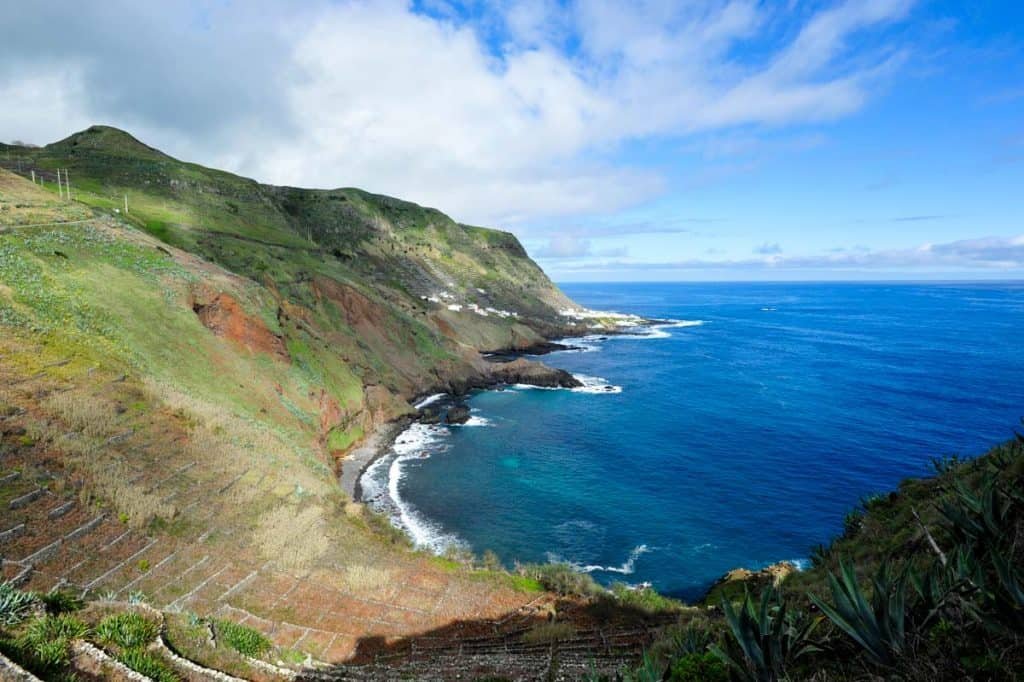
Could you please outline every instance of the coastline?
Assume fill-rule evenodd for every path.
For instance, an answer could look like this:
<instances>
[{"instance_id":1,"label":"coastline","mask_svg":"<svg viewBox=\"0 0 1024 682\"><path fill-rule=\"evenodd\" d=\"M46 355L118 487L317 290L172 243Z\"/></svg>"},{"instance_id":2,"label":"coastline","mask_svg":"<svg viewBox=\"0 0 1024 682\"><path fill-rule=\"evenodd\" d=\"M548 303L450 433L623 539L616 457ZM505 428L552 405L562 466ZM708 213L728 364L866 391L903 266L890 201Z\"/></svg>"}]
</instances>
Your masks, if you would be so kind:
<instances>
[{"instance_id":1,"label":"coastline","mask_svg":"<svg viewBox=\"0 0 1024 682\"><path fill-rule=\"evenodd\" d=\"M352 501L361 502L361 489L360 480L368 467L381 457L385 456L399 434L403 431L414 421L410 418L402 418L394 421L387 422L376 427L362 443L351 451L347 457L341 462L341 474L338 478L342 488Z\"/></svg>"},{"instance_id":2,"label":"coastline","mask_svg":"<svg viewBox=\"0 0 1024 682\"><path fill-rule=\"evenodd\" d=\"M361 479L369 467L382 457L386 456L400 434L416 421L416 417L404 417L377 426L370 434L341 461L341 471L338 477L339 485L353 502L362 502ZM516 359L535 357L561 352L577 352L585 350L585 346L574 345L572 341L583 339L589 336L614 336L635 334L638 329L652 330L664 326L673 326L679 321L643 318L635 327L604 329L567 329L560 334L524 348L509 348L480 352L486 361L500 365ZM445 399L458 399L459 395L448 390L435 389L423 393L409 403L418 409L428 400L436 395ZM493 376L491 381L468 387L471 390L493 390L510 383ZM555 367L545 366L550 373L557 374L565 371ZM545 387L539 382L538 387Z\"/></svg>"}]
</instances>

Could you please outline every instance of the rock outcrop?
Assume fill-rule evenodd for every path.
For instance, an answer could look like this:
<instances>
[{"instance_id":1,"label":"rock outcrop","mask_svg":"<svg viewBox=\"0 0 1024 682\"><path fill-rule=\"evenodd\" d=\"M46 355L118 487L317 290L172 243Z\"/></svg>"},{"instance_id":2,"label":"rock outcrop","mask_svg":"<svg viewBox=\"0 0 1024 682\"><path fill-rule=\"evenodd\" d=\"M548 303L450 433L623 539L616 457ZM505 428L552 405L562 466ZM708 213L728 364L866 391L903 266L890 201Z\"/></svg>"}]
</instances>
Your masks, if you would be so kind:
<instances>
[{"instance_id":1,"label":"rock outcrop","mask_svg":"<svg viewBox=\"0 0 1024 682\"><path fill-rule=\"evenodd\" d=\"M445 418L446 423L451 424L464 424L470 419L470 409L464 405L455 405L448 409Z\"/></svg>"},{"instance_id":2,"label":"rock outcrop","mask_svg":"<svg viewBox=\"0 0 1024 682\"><path fill-rule=\"evenodd\" d=\"M551 367L542 363L521 358L510 361L502 363L492 363L490 370L490 375L496 383L517 384L523 384L551 388L575 388L584 385L570 373L564 370Z\"/></svg>"},{"instance_id":3,"label":"rock outcrop","mask_svg":"<svg viewBox=\"0 0 1024 682\"><path fill-rule=\"evenodd\" d=\"M739 568L728 571L713 584L704 598L704 603L717 606L723 596L730 598L737 596L741 596L746 586L753 594L766 587L778 587L789 575L800 570L793 562L781 561L758 570Z\"/></svg>"}]
</instances>

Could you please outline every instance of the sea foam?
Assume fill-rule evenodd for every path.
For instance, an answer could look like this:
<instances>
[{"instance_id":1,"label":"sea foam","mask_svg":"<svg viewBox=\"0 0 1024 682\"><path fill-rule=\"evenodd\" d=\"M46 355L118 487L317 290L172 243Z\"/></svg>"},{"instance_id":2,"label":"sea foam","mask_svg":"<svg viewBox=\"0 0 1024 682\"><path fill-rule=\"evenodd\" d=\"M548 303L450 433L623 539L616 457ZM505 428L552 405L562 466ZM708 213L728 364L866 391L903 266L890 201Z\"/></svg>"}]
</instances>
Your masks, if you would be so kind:
<instances>
[{"instance_id":1,"label":"sea foam","mask_svg":"<svg viewBox=\"0 0 1024 682\"><path fill-rule=\"evenodd\" d=\"M622 392L622 387L608 383L606 379L599 377L582 374L578 374L573 376L582 383L582 386L569 389L575 392L581 393L604 394L617 394Z\"/></svg>"},{"instance_id":2,"label":"sea foam","mask_svg":"<svg viewBox=\"0 0 1024 682\"><path fill-rule=\"evenodd\" d=\"M577 572L586 573L600 572L615 573L623 575L630 575L634 573L637 560L644 554L651 552L652 548L645 544L641 544L632 549L626 561L619 566L605 566L594 564L581 564L569 561L567 562L562 560L556 555L549 553L547 558L554 563L565 563Z\"/></svg>"},{"instance_id":3,"label":"sea foam","mask_svg":"<svg viewBox=\"0 0 1024 682\"><path fill-rule=\"evenodd\" d=\"M438 525L428 520L402 497L400 485L406 474L405 465L412 460L429 457L448 448L444 441L450 432L444 426L413 423L396 438L389 455L378 459L369 466L361 479L363 498L372 504L376 510L388 513L393 523L407 532L417 547L426 548L436 553L443 553L447 548L464 544L457 536L446 532Z\"/></svg>"}]
</instances>

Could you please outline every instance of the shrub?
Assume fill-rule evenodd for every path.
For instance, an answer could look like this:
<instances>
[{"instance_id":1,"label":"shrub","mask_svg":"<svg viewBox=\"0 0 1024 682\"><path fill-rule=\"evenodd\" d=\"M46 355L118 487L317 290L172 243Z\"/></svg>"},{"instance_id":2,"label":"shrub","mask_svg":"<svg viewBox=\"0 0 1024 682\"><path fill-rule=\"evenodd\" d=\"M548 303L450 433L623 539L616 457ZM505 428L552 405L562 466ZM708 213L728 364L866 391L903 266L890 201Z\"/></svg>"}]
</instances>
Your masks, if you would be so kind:
<instances>
[{"instance_id":1,"label":"shrub","mask_svg":"<svg viewBox=\"0 0 1024 682\"><path fill-rule=\"evenodd\" d=\"M218 635L231 648L245 656L256 658L260 657L272 647L271 642L261 633L255 629L226 620L215 620L215 627Z\"/></svg>"},{"instance_id":2,"label":"shrub","mask_svg":"<svg viewBox=\"0 0 1024 682\"><path fill-rule=\"evenodd\" d=\"M40 602L39 598L34 593L21 591L8 581L0 581L0 625L16 625L30 615Z\"/></svg>"},{"instance_id":3,"label":"shrub","mask_svg":"<svg viewBox=\"0 0 1024 682\"><path fill-rule=\"evenodd\" d=\"M76 595L66 591L55 589L40 597L48 613L56 614L72 612L80 610L84 605L84 601Z\"/></svg>"},{"instance_id":4,"label":"shrub","mask_svg":"<svg viewBox=\"0 0 1024 682\"><path fill-rule=\"evenodd\" d=\"M683 606L681 602L661 595L651 587L643 587L631 588L621 583L617 583L612 586L612 592L617 601L623 606L630 607L649 613L653 613L677 610Z\"/></svg>"},{"instance_id":5,"label":"shrub","mask_svg":"<svg viewBox=\"0 0 1024 682\"><path fill-rule=\"evenodd\" d=\"M729 678L727 667L712 652L690 653L677 660L670 666L668 680L672 682L726 682Z\"/></svg>"},{"instance_id":6,"label":"shrub","mask_svg":"<svg viewBox=\"0 0 1024 682\"><path fill-rule=\"evenodd\" d=\"M17 645L30 659L32 667L48 671L58 670L68 665L70 659L69 654L70 646L73 640L85 637L89 629L84 623L69 615L61 615L45 615L30 622L18 640Z\"/></svg>"},{"instance_id":7,"label":"shrub","mask_svg":"<svg viewBox=\"0 0 1024 682\"><path fill-rule=\"evenodd\" d=\"M122 649L127 649L143 647L154 641L160 632L157 624L134 612L126 612L110 616L103 619L96 628L95 632L96 640L105 645L114 645Z\"/></svg>"},{"instance_id":8,"label":"shrub","mask_svg":"<svg viewBox=\"0 0 1024 682\"><path fill-rule=\"evenodd\" d=\"M665 630L662 636L652 646L650 650L651 655L660 661L671 661L693 654L703 654L708 652L709 647L714 641L710 623L703 619L696 619L685 626L679 625L671 626Z\"/></svg>"},{"instance_id":9,"label":"shrub","mask_svg":"<svg viewBox=\"0 0 1024 682\"><path fill-rule=\"evenodd\" d=\"M131 669L148 677L156 682L180 682L181 678L165 661L140 647L124 649L117 657L119 661Z\"/></svg>"},{"instance_id":10,"label":"shrub","mask_svg":"<svg viewBox=\"0 0 1024 682\"><path fill-rule=\"evenodd\" d=\"M522 638L525 643L534 644L551 643L570 639L575 635L576 631L574 627L568 623L544 623L535 626L525 633Z\"/></svg>"},{"instance_id":11,"label":"shrub","mask_svg":"<svg viewBox=\"0 0 1024 682\"><path fill-rule=\"evenodd\" d=\"M501 560L495 552L491 550L486 550L481 557L481 565L485 570L496 571L500 571L504 570Z\"/></svg>"},{"instance_id":12,"label":"shrub","mask_svg":"<svg viewBox=\"0 0 1024 682\"><path fill-rule=\"evenodd\" d=\"M604 591L593 579L589 574L578 572L568 564L562 563L550 563L548 564L533 564L521 566L519 571L525 576L536 580L547 590L566 596L577 596L584 597L593 596Z\"/></svg>"}]
</instances>

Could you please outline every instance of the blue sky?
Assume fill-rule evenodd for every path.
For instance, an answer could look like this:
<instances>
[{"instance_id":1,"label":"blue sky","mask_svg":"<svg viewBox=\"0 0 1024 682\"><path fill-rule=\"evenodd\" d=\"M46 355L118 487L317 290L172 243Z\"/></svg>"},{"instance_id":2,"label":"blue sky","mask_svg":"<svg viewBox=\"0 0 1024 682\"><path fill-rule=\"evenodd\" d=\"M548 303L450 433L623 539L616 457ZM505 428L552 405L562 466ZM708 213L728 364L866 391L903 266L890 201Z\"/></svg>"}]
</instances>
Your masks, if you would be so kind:
<instances>
[{"instance_id":1,"label":"blue sky","mask_svg":"<svg viewBox=\"0 0 1024 682\"><path fill-rule=\"evenodd\" d=\"M460 220L510 229L557 280L645 280L1022 278L1024 266L1024 8L1016 2L953 3L918 0L629 2L536 0L454 3L444 0L286 3L210 1L151 4L114 1L81 7L71 3L18 3L0 29L0 139L47 143L96 122L118 125L174 155L281 184L360 187L436 206Z\"/></svg>"}]
</instances>

